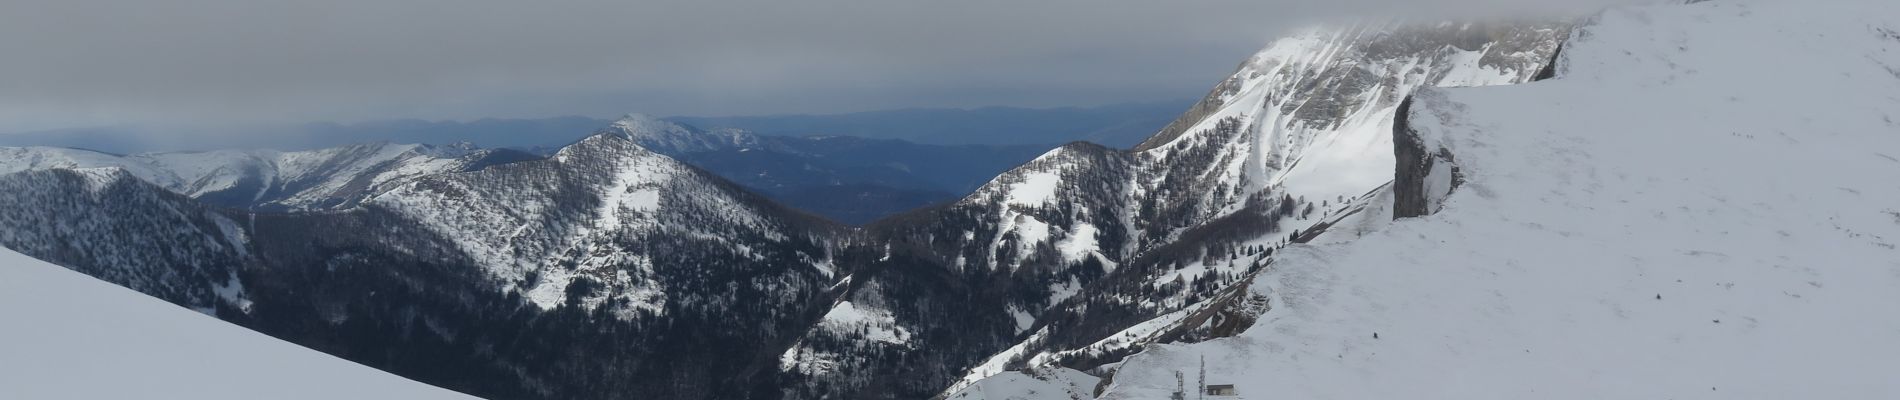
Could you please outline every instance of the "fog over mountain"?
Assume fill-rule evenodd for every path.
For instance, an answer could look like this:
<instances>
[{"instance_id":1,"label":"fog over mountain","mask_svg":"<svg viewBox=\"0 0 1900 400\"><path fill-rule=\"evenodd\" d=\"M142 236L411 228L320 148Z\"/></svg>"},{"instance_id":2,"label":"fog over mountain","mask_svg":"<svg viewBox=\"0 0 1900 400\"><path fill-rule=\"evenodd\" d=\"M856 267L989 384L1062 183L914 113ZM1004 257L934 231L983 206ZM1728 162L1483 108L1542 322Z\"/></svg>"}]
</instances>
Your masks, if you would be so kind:
<instances>
[{"instance_id":1,"label":"fog over mountain","mask_svg":"<svg viewBox=\"0 0 1900 400\"><path fill-rule=\"evenodd\" d=\"M1582 8L1612 0L1424 0L1273 1L1208 0L1106 4L1081 0L1039 1L880 2L853 0L782 2L755 0L622 2L594 0L532 3L493 0L389 2L362 0L293 3L202 0L157 3L133 0L81 0L54 2L10 2L0 6L0 88L0 132L127 124L160 124L190 126L409 118L461 120L579 115L608 119L632 110L659 115L741 115L850 112L907 107L1078 106L1195 97L1205 92L1205 78L1229 71L1233 54L1243 54L1305 21L1345 14L1453 15L1463 17L1556 7Z\"/></svg>"},{"instance_id":2,"label":"fog over mountain","mask_svg":"<svg viewBox=\"0 0 1900 400\"><path fill-rule=\"evenodd\" d=\"M1033 145L1045 150L1061 143L1084 140L1116 147L1130 147L1169 122L1193 100L1185 99L1123 103L1092 107L1027 108L994 106L975 108L912 108L836 114L790 114L755 116L671 117L674 121L707 128L738 128L766 135L789 136L852 136L874 139L895 139L934 145ZM612 122L619 114L612 118L569 116L538 118L482 118L468 121L404 119L366 121L349 123L313 122L211 127L143 126L92 126L20 132L0 132L0 146L48 146L80 148L117 153L245 148L269 148L283 150L310 150L378 141L443 145L467 143L482 147L549 150L567 145Z\"/></svg>"}]
</instances>

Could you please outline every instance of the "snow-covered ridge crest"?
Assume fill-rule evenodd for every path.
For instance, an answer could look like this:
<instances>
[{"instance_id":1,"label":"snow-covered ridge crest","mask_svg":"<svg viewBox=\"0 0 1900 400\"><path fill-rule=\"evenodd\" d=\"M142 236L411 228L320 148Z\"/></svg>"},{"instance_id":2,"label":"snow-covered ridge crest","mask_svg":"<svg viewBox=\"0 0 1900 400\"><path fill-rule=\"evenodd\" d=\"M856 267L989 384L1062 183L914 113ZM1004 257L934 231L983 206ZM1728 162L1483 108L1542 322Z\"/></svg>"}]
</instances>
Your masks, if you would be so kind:
<instances>
[{"instance_id":1,"label":"snow-covered ridge crest","mask_svg":"<svg viewBox=\"0 0 1900 400\"><path fill-rule=\"evenodd\" d=\"M1900 72L1900 3L1876 0L1797 2L1734 0L1614 9L1594 18L1567 44L1558 78L1529 85L1429 91L1416 97L1408 126L1454 157L1466 183L1451 191L1435 214L1404 219L1350 243L1288 247L1254 288L1277 305L1241 336L1190 345L1158 345L1126 360L1103 399L1165 398L1177 390L1175 372L1193 373L1204 358L1209 384L1234 384L1242 396L1285 398L1894 398L1900 389L1888 372L1900 369L1900 347L1887 338L1900 331L1900 317L1861 311L1869 304L1893 304L1900 289L1900 185L1900 135Z\"/></svg>"},{"instance_id":2,"label":"snow-covered ridge crest","mask_svg":"<svg viewBox=\"0 0 1900 400\"><path fill-rule=\"evenodd\" d=\"M617 120L599 132L614 134L630 140L650 150L668 154L678 154L707 151L756 148L764 145L758 136L747 131L735 129L720 129L706 130L665 120L659 117L640 113L630 113Z\"/></svg>"},{"instance_id":3,"label":"snow-covered ridge crest","mask_svg":"<svg viewBox=\"0 0 1900 400\"><path fill-rule=\"evenodd\" d=\"M1145 143L1105 164L1100 153L1116 151L1076 144L1062 147L999 177L963 200L962 204L1005 203L1008 211L1052 206L1050 199L1093 197L1085 203L1117 210L1121 215L1073 216L1098 229L1102 223L1121 225L1133 236L1120 248L1081 249L1070 253L1100 252L1110 258L1125 258L1168 243L1184 230L1260 204L1249 200L1265 195L1319 201L1360 196L1392 179L1391 126L1398 103L1418 88L1497 85L1528 82L1543 69L1571 28L1567 21L1513 23L1370 23L1308 30L1274 42L1251 57L1186 114ZM1045 233L1087 231L1083 226L1050 226L1048 217L1023 220L1013 213L997 218L1021 240L1015 246L1025 250L1066 237ZM1111 184L1084 184L1085 180L1117 180ZM1019 260L993 260L998 265L1020 264Z\"/></svg>"},{"instance_id":4,"label":"snow-covered ridge crest","mask_svg":"<svg viewBox=\"0 0 1900 400\"><path fill-rule=\"evenodd\" d=\"M344 208L398 182L424 175L469 169L507 159L522 159L526 155L510 155L503 151L378 142L306 151L288 152L262 149L148 153L119 155L80 149L45 147L0 148L0 173L30 170L112 167L121 169L141 180L213 204L225 207L277 211L301 211Z\"/></svg>"},{"instance_id":5,"label":"snow-covered ridge crest","mask_svg":"<svg viewBox=\"0 0 1900 400\"><path fill-rule=\"evenodd\" d=\"M1135 149L1146 158L1158 160L1147 174L1153 180L1144 187L1161 186L1165 180L1190 180L1211 195L1175 203L1175 215L1199 222L1237 210L1247 197L1266 189L1312 200L1359 195L1391 179L1392 163L1390 127L1398 104L1418 88L1501 85L1528 82L1544 67L1571 27L1566 21L1506 23L1395 23L1354 25L1335 29L1316 29L1277 41L1248 60L1196 109L1176 124L1185 128L1164 131ZM1165 235L1171 232L1147 232L1151 235Z\"/></svg>"},{"instance_id":6,"label":"snow-covered ridge crest","mask_svg":"<svg viewBox=\"0 0 1900 400\"><path fill-rule=\"evenodd\" d=\"M1384 20L1304 28L1275 41L1250 57L1180 119L1134 149L1144 151L1162 147L1178 139L1180 135L1206 129L1221 118L1221 111L1237 103L1257 103L1268 94L1259 89L1269 89L1281 107L1290 110L1304 106L1308 102L1327 102L1321 90L1339 88L1362 90L1359 85L1341 85L1353 79L1363 80L1368 77L1342 77L1338 74L1354 68L1395 78L1410 73L1433 75L1420 79L1433 86L1481 86L1520 81L1514 77L1537 72L1529 67L1552 51L1550 37L1559 40L1567 33L1569 21L1431 22ZM1342 114L1320 106L1299 114L1297 119L1313 124L1337 123ZM1456 56L1446 68L1423 70L1405 68L1429 66L1417 64L1441 56Z\"/></svg>"}]
</instances>

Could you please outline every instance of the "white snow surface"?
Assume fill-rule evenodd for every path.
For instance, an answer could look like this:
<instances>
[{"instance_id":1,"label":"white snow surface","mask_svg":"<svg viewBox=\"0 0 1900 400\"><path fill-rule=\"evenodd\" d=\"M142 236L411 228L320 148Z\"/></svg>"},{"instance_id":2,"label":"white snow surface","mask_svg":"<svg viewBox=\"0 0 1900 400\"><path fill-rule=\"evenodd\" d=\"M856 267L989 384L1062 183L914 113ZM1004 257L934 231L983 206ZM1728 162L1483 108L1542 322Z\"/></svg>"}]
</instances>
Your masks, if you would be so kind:
<instances>
[{"instance_id":1,"label":"white snow surface","mask_svg":"<svg viewBox=\"0 0 1900 400\"><path fill-rule=\"evenodd\" d=\"M995 375L969 386L946 397L947 400L1016 400L1049 399L1081 400L1093 398L1093 392L1100 379L1079 371L1063 368L1056 368L1047 370L1016 371Z\"/></svg>"},{"instance_id":2,"label":"white snow surface","mask_svg":"<svg viewBox=\"0 0 1900 400\"><path fill-rule=\"evenodd\" d=\"M1882 311L1900 299L1900 112L1900 2L1881 0L1784 1L1730 0L1692 4L1614 9L1583 27L1566 47L1560 79L1519 86L1429 91L1421 95L1411 116L1415 129L1453 154L1466 179L1436 215L1394 222L1349 242L1287 248L1253 287L1275 306L1241 336L1190 345L1155 345L1125 361L1104 399L1163 399L1174 391L1176 371L1192 376L1204 356L1210 384L1237 384L1240 399L1517 399L1675 399L1900 398L1900 314Z\"/></svg>"},{"instance_id":3,"label":"white snow surface","mask_svg":"<svg viewBox=\"0 0 1900 400\"><path fill-rule=\"evenodd\" d=\"M465 395L429 386L288 343L5 249L0 249L0 318L8 322L0 330L0 398L17 399L473 399Z\"/></svg>"},{"instance_id":4,"label":"white snow surface","mask_svg":"<svg viewBox=\"0 0 1900 400\"><path fill-rule=\"evenodd\" d=\"M884 300L874 297L858 298L864 302L841 301L833 305L814 328L814 332L820 332L830 337L858 339L859 348L881 348L885 347L904 348L912 347L913 332L898 323L890 311L877 304ZM801 340L779 356L780 371L793 372L808 376L821 376L837 374L848 371L842 367L859 361L862 355L852 350L841 351L821 349Z\"/></svg>"},{"instance_id":5,"label":"white snow surface","mask_svg":"<svg viewBox=\"0 0 1900 400\"><path fill-rule=\"evenodd\" d=\"M887 311L875 308L857 307L852 302L844 301L835 306L821 319L820 326L828 330L849 334L861 332L862 337L871 340L896 345L906 345L910 338L910 332L897 324L892 315Z\"/></svg>"},{"instance_id":6,"label":"white snow surface","mask_svg":"<svg viewBox=\"0 0 1900 400\"><path fill-rule=\"evenodd\" d=\"M1040 171L1024 175L1019 182L1012 183L1006 199L1005 204L1035 207L1042 206L1055 197L1057 188L1061 180L1061 176L1053 171Z\"/></svg>"},{"instance_id":7,"label":"white snow surface","mask_svg":"<svg viewBox=\"0 0 1900 400\"><path fill-rule=\"evenodd\" d=\"M1055 246L1061 254L1065 262L1075 263L1085 260L1090 254L1098 252L1099 248L1097 235L1099 230L1093 225L1083 222L1078 222L1072 228L1067 237L1057 242Z\"/></svg>"}]
</instances>

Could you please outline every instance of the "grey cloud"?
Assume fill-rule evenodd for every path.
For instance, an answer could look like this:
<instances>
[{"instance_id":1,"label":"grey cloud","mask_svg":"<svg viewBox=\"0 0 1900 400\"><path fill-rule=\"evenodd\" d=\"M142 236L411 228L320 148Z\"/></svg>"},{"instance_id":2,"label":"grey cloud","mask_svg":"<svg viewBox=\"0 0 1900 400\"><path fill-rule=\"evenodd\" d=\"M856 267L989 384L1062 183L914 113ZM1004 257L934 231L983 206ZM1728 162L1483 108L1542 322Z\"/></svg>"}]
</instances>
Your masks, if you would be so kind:
<instances>
[{"instance_id":1,"label":"grey cloud","mask_svg":"<svg viewBox=\"0 0 1900 400\"><path fill-rule=\"evenodd\" d=\"M859 1L837 0L780 1L412 0L251 1L237 0L91 0L57 1L9 0L0 9L0 130L130 123L202 124L413 117L443 119L569 115L605 116L627 111L698 115L851 111L914 106L1083 105L1196 96L1245 56L1296 21L1352 14L1437 12L1453 15L1590 7L1573 1L1441 0L1251 1L1205 0L1179 1Z\"/></svg>"}]
</instances>

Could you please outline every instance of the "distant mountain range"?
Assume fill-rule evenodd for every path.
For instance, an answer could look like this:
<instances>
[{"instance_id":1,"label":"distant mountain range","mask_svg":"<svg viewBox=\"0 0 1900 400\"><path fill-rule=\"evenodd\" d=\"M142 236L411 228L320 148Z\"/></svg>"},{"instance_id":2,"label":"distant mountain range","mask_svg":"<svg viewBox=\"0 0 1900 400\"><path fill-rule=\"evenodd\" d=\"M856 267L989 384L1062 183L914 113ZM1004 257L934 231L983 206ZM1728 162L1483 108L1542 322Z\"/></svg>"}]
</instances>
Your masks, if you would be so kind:
<instances>
[{"instance_id":1,"label":"distant mountain range","mask_svg":"<svg viewBox=\"0 0 1900 400\"><path fill-rule=\"evenodd\" d=\"M1193 100L1183 99L1170 101L1046 109L991 107L972 109L904 109L829 115L795 115L716 117L673 117L667 119L696 126L740 128L766 135L841 135L904 140L927 144L962 145L974 144L1003 145L1057 144L1077 141L1086 141L1117 148L1127 148L1139 143L1176 118Z\"/></svg>"},{"instance_id":2,"label":"distant mountain range","mask_svg":"<svg viewBox=\"0 0 1900 400\"><path fill-rule=\"evenodd\" d=\"M674 158L755 190L781 203L848 224L860 224L903 211L953 201L985 184L992 178L1047 151L1052 145L927 145L902 140L839 136L813 136L803 137L762 135L736 128L704 129L646 115L629 115L611 124L605 131L627 136L643 147Z\"/></svg>"},{"instance_id":3,"label":"distant mountain range","mask_svg":"<svg viewBox=\"0 0 1900 400\"><path fill-rule=\"evenodd\" d=\"M783 203L848 224L860 224L899 212L955 200L993 177L1065 142L1090 141L1114 147L1129 147L1163 126L1189 101L1043 109L991 107L972 109L910 109L830 115L791 115L744 117L639 117L661 132L674 132L671 138L650 137L643 145L746 186ZM244 163L216 173L266 180L274 170L252 170L272 157L393 151L379 156L394 156L409 149L388 147L390 143L420 144L422 152L446 157L450 152L489 148L456 168L520 160L546 155L620 121L575 116L533 119L484 119L466 122L448 121L394 120L350 124L316 123L257 128L256 134L163 132L137 128L85 128L0 135L0 146L41 147L91 150L87 152L55 151L82 165L95 158L132 154L129 166L150 165L172 159L202 162L215 157L245 158ZM226 202L214 196L201 198L223 206L295 209L309 205L252 201L271 196L273 201L290 201L300 187L262 187L257 185L298 183L258 181L254 182L210 182L252 186L214 189L248 192ZM141 178L157 178L173 189L191 191L178 178L147 174ZM410 174L443 172L432 169L406 171ZM349 179L355 176L329 176L325 179ZM155 172L153 168L133 168L138 172ZM344 196L325 200L355 201ZM208 157L179 156L203 153ZM270 150L232 151L245 148Z\"/></svg>"},{"instance_id":4,"label":"distant mountain range","mask_svg":"<svg viewBox=\"0 0 1900 400\"><path fill-rule=\"evenodd\" d=\"M1072 141L1089 141L1114 147L1130 147L1172 120L1191 100L1043 109L995 107L968 109L906 109L830 115L794 115L714 117L672 117L667 120L707 128L734 128L770 136L852 136L875 139L898 139L923 144L950 145L1041 145L1044 149ZM526 119L484 119L469 121L384 120L348 124L326 123L292 124L258 127L238 132L213 133L137 127L94 127L0 134L0 146L44 146L81 148L114 153L245 148L267 148L293 151L326 148L378 141L440 145L467 143L486 148L507 148L548 151L574 142L613 120L574 116Z\"/></svg>"},{"instance_id":5,"label":"distant mountain range","mask_svg":"<svg viewBox=\"0 0 1900 400\"><path fill-rule=\"evenodd\" d=\"M842 136L822 137L766 136L732 128L705 130L646 115L630 115L585 132L608 132L627 137L639 145L740 184L784 204L848 224L861 224L903 211L953 201L1000 174L1043 153L1051 146L927 145L898 140ZM68 147L0 147L0 173L59 168L118 168L142 180L216 206L268 212L308 211L355 206L366 198L423 175L477 170L494 165L541 159L559 152L477 148L472 146L405 144L369 142L306 151L228 150L138 153L122 155Z\"/></svg>"}]
</instances>

